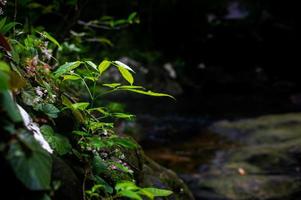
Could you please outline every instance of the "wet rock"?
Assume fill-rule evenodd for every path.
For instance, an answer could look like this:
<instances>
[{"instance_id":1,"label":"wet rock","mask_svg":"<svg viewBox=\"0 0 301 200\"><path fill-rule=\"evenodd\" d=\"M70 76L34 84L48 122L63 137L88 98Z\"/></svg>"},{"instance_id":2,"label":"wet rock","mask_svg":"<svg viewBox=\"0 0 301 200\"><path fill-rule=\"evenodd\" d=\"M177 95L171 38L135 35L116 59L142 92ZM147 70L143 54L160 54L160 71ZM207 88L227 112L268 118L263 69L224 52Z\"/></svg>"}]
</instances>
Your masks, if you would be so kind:
<instances>
[{"instance_id":1,"label":"wet rock","mask_svg":"<svg viewBox=\"0 0 301 200\"><path fill-rule=\"evenodd\" d=\"M252 119L246 119L235 121L221 121L213 124L209 129L215 133L229 138L239 143L231 149L227 150L218 151L215 157L204 171L200 171L198 176L182 176L187 182L193 191L197 199L229 199L236 200L259 199L297 199L300 193L301 179L300 167L301 161L301 113L291 113L293 114L272 115L260 117Z\"/></svg>"}]
</instances>

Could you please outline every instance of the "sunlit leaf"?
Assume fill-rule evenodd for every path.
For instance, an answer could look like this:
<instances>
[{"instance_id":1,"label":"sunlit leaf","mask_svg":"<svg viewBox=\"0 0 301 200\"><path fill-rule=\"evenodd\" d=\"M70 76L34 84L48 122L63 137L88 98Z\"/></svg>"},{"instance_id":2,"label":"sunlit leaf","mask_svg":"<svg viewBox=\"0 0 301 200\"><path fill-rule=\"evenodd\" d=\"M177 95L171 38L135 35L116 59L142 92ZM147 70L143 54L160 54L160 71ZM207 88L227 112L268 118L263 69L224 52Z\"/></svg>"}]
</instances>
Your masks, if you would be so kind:
<instances>
[{"instance_id":1,"label":"sunlit leaf","mask_svg":"<svg viewBox=\"0 0 301 200\"><path fill-rule=\"evenodd\" d=\"M123 182L119 182L115 185L115 189L116 191L129 190L138 190L139 188L139 187L135 185L135 183L128 181L121 181Z\"/></svg>"},{"instance_id":2,"label":"sunlit leaf","mask_svg":"<svg viewBox=\"0 0 301 200\"><path fill-rule=\"evenodd\" d=\"M80 111L73 108L72 104L73 104L66 96L62 95L61 100L62 98L62 104L68 108L71 109L72 112L75 117L79 122L84 123L84 118Z\"/></svg>"},{"instance_id":3,"label":"sunlit leaf","mask_svg":"<svg viewBox=\"0 0 301 200\"><path fill-rule=\"evenodd\" d=\"M143 188L143 190L153 194L154 197L158 197L167 196L171 195L173 192L169 190L164 189L152 188Z\"/></svg>"},{"instance_id":4,"label":"sunlit leaf","mask_svg":"<svg viewBox=\"0 0 301 200\"><path fill-rule=\"evenodd\" d=\"M165 97L169 97L175 100L176 99L172 96L164 93L158 93L150 91L146 91L135 89L126 89L124 90L129 91L142 94L150 96Z\"/></svg>"},{"instance_id":5,"label":"sunlit leaf","mask_svg":"<svg viewBox=\"0 0 301 200\"><path fill-rule=\"evenodd\" d=\"M154 199L154 195L150 192L149 191L144 189L143 187L142 189L140 189L138 193L142 195L147 197L152 200Z\"/></svg>"},{"instance_id":6,"label":"sunlit leaf","mask_svg":"<svg viewBox=\"0 0 301 200\"><path fill-rule=\"evenodd\" d=\"M6 72L0 71L0 92L8 89L9 87L9 83L8 85L9 81L9 76Z\"/></svg>"},{"instance_id":7,"label":"sunlit leaf","mask_svg":"<svg viewBox=\"0 0 301 200\"><path fill-rule=\"evenodd\" d=\"M75 103L71 105L73 109L79 110L83 110L82 111L86 109L90 104L87 102L78 102L80 103Z\"/></svg>"},{"instance_id":8,"label":"sunlit leaf","mask_svg":"<svg viewBox=\"0 0 301 200\"><path fill-rule=\"evenodd\" d=\"M94 69L97 70L97 65L91 61L85 61L86 63Z\"/></svg>"},{"instance_id":9,"label":"sunlit leaf","mask_svg":"<svg viewBox=\"0 0 301 200\"><path fill-rule=\"evenodd\" d=\"M10 68L8 64L6 62L0 61L0 71L6 72L10 72Z\"/></svg>"},{"instance_id":10,"label":"sunlit leaf","mask_svg":"<svg viewBox=\"0 0 301 200\"><path fill-rule=\"evenodd\" d=\"M127 197L131 199L138 200L143 200L137 193L129 190L124 190L119 192L118 191L118 195L122 196L123 197Z\"/></svg>"},{"instance_id":11,"label":"sunlit leaf","mask_svg":"<svg viewBox=\"0 0 301 200\"><path fill-rule=\"evenodd\" d=\"M64 82L66 80L77 80L81 79L81 77L77 75L64 75L63 78Z\"/></svg>"},{"instance_id":12,"label":"sunlit leaf","mask_svg":"<svg viewBox=\"0 0 301 200\"><path fill-rule=\"evenodd\" d=\"M117 88L120 89L125 89L123 90L132 89L143 89L145 88L141 86L129 85L124 85Z\"/></svg>"},{"instance_id":13,"label":"sunlit leaf","mask_svg":"<svg viewBox=\"0 0 301 200\"><path fill-rule=\"evenodd\" d=\"M103 86L111 88L115 88L121 85L120 83L111 83L109 84L103 84Z\"/></svg>"},{"instance_id":14,"label":"sunlit leaf","mask_svg":"<svg viewBox=\"0 0 301 200\"><path fill-rule=\"evenodd\" d=\"M113 128L113 123L97 122L92 122L88 125L90 125L89 128L93 131L95 131L99 129L112 128Z\"/></svg>"},{"instance_id":15,"label":"sunlit leaf","mask_svg":"<svg viewBox=\"0 0 301 200\"><path fill-rule=\"evenodd\" d=\"M123 63L120 61L113 61L113 63L117 66L124 68L134 73L134 70L127 65Z\"/></svg>"},{"instance_id":16,"label":"sunlit leaf","mask_svg":"<svg viewBox=\"0 0 301 200\"><path fill-rule=\"evenodd\" d=\"M132 119L136 116L130 114L122 113L113 113L112 116L117 118L126 119Z\"/></svg>"},{"instance_id":17,"label":"sunlit leaf","mask_svg":"<svg viewBox=\"0 0 301 200\"><path fill-rule=\"evenodd\" d=\"M98 72L99 70L100 75L102 75L104 71L105 71L110 67L111 63L110 61L106 60L105 60L101 62L98 67Z\"/></svg>"},{"instance_id":18,"label":"sunlit leaf","mask_svg":"<svg viewBox=\"0 0 301 200\"><path fill-rule=\"evenodd\" d=\"M125 68L118 66L118 69L125 80L127 81L132 85L134 81L134 79L131 73Z\"/></svg>"}]
</instances>

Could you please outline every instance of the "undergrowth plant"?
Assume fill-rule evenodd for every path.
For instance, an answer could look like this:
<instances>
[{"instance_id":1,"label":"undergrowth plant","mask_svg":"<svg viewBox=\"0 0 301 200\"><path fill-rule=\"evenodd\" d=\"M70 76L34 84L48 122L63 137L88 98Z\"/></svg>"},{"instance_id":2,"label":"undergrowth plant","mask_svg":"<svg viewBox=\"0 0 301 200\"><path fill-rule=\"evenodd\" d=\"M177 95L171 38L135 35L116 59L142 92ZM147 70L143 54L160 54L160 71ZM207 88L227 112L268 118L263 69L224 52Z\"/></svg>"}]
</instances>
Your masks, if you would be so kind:
<instances>
[{"instance_id":1,"label":"undergrowth plant","mask_svg":"<svg viewBox=\"0 0 301 200\"><path fill-rule=\"evenodd\" d=\"M172 192L168 190L149 187L144 188L136 185L135 174L136 169L128 160L126 152L141 148L134 140L128 137L117 135L114 130L114 119L131 120L134 116L130 114L112 110L101 103L105 96L114 92L124 91L153 96L173 97L167 94L153 92L141 86L134 84L133 69L120 61L103 60L99 65L89 60L77 60L60 65L52 53L62 48L58 41L48 33L42 30L36 29L30 34L25 34L20 29L13 33L14 37L4 37L16 24L15 22L7 23L5 18L0 20L1 40L0 84L1 102L1 130L5 136L0 141L0 153L10 165L19 181L32 191L43 191L43 196L39 199L51 199L60 186L59 181L51 179L51 167L53 163L52 156L42 148L32 135L32 130L20 125L22 118L15 101L29 112L34 122L40 125L40 131L48 142L56 155L62 158L76 158L83 168L78 172L82 178L82 195L84 200L101 199L116 199L124 197L138 200L146 198L151 199L158 197L169 196ZM109 68L115 68L123 78L123 82L106 83L104 75ZM66 127L61 127L60 120L67 120ZM9 91L13 93L15 100L10 96Z\"/></svg>"}]
</instances>

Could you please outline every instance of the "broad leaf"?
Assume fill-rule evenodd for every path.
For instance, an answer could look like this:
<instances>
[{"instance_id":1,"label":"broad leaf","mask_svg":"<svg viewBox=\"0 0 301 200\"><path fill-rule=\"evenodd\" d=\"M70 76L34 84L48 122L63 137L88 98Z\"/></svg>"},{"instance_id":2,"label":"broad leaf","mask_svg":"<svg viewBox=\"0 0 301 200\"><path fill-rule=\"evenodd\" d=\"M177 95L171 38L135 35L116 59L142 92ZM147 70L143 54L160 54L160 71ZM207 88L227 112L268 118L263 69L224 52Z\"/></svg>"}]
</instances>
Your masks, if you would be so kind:
<instances>
[{"instance_id":1,"label":"broad leaf","mask_svg":"<svg viewBox=\"0 0 301 200\"><path fill-rule=\"evenodd\" d=\"M0 91L0 101L1 109L5 110L5 111L12 121L18 123L16 122L21 122L23 120L21 115L11 95L10 95L8 90L4 90L6 91Z\"/></svg>"},{"instance_id":2,"label":"broad leaf","mask_svg":"<svg viewBox=\"0 0 301 200\"><path fill-rule=\"evenodd\" d=\"M127 65L119 61L115 61L113 62L118 68L118 66L128 70L134 73L135 73L134 70Z\"/></svg>"},{"instance_id":3,"label":"broad leaf","mask_svg":"<svg viewBox=\"0 0 301 200\"><path fill-rule=\"evenodd\" d=\"M73 109L78 110L84 111L90 104L87 102L78 102L80 103L75 103L71 105Z\"/></svg>"},{"instance_id":4,"label":"broad leaf","mask_svg":"<svg viewBox=\"0 0 301 200\"><path fill-rule=\"evenodd\" d=\"M106 169L108 168L104 161L99 157L101 156L95 155L93 158L92 162L92 166L93 174L95 174L100 175L98 174L103 173L108 170Z\"/></svg>"},{"instance_id":5,"label":"broad leaf","mask_svg":"<svg viewBox=\"0 0 301 200\"><path fill-rule=\"evenodd\" d=\"M104 180L100 177L98 176L94 176L95 180L97 183L98 184L102 185L105 191L106 192L110 194L114 193L113 192L113 188Z\"/></svg>"},{"instance_id":6,"label":"broad leaf","mask_svg":"<svg viewBox=\"0 0 301 200\"><path fill-rule=\"evenodd\" d=\"M115 187L115 189L118 193L118 191L127 190L138 190L139 188L139 187L135 185L135 183L128 181L121 181L123 182L118 182Z\"/></svg>"},{"instance_id":7,"label":"broad leaf","mask_svg":"<svg viewBox=\"0 0 301 200\"><path fill-rule=\"evenodd\" d=\"M54 73L56 78L57 78L64 74L69 72L74 69L78 67L81 63L80 61L77 61L73 62L68 62L63 65L59 67L58 68Z\"/></svg>"},{"instance_id":8,"label":"broad leaf","mask_svg":"<svg viewBox=\"0 0 301 200\"><path fill-rule=\"evenodd\" d=\"M109 138L108 140L112 145L116 145L131 149L133 149L137 148L137 144L132 140L128 138L116 137L112 136L114 137Z\"/></svg>"},{"instance_id":9,"label":"broad leaf","mask_svg":"<svg viewBox=\"0 0 301 200\"><path fill-rule=\"evenodd\" d=\"M8 89L9 87L9 76L6 72L0 71L0 92Z\"/></svg>"},{"instance_id":10,"label":"broad leaf","mask_svg":"<svg viewBox=\"0 0 301 200\"><path fill-rule=\"evenodd\" d=\"M53 129L49 126L48 125L44 125L40 127L40 129L45 138L50 145L59 155L63 155L71 151L72 147L68 139L69 138L64 137L63 135L54 133Z\"/></svg>"},{"instance_id":11,"label":"broad leaf","mask_svg":"<svg viewBox=\"0 0 301 200\"><path fill-rule=\"evenodd\" d=\"M34 106L34 109L42 112L48 116L48 117L52 118L56 118L58 117L58 113L61 111L52 104L38 104Z\"/></svg>"},{"instance_id":12,"label":"broad leaf","mask_svg":"<svg viewBox=\"0 0 301 200\"><path fill-rule=\"evenodd\" d=\"M118 195L122 197L125 197L136 200L143 200L140 195L133 191L128 190L125 190L118 192Z\"/></svg>"},{"instance_id":13,"label":"broad leaf","mask_svg":"<svg viewBox=\"0 0 301 200\"><path fill-rule=\"evenodd\" d=\"M101 62L98 67L99 74L102 75L104 71L105 71L110 67L111 63L110 61L106 60L105 60Z\"/></svg>"},{"instance_id":14,"label":"broad leaf","mask_svg":"<svg viewBox=\"0 0 301 200\"><path fill-rule=\"evenodd\" d=\"M171 195L173 192L169 190L164 189L152 188L143 188L143 190L153 194L154 197L158 197L167 196Z\"/></svg>"},{"instance_id":15,"label":"broad leaf","mask_svg":"<svg viewBox=\"0 0 301 200\"><path fill-rule=\"evenodd\" d=\"M126 81L127 81L132 85L134 81L134 79L131 73L125 68L118 66L118 69L121 74Z\"/></svg>"},{"instance_id":16,"label":"broad leaf","mask_svg":"<svg viewBox=\"0 0 301 200\"><path fill-rule=\"evenodd\" d=\"M85 61L86 63L94 69L97 70L97 65L91 61Z\"/></svg>"},{"instance_id":17,"label":"broad leaf","mask_svg":"<svg viewBox=\"0 0 301 200\"><path fill-rule=\"evenodd\" d=\"M23 144L22 144L19 142L14 142L10 143L9 152L8 150L7 158L16 176L25 186L31 190L46 190L50 189L51 171L52 163L52 159L50 155L44 150L42 148L33 137L30 133L22 133L18 136ZM23 143L28 148L26 151L24 150ZM28 152L29 149L32 152Z\"/></svg>"}]
</instances>

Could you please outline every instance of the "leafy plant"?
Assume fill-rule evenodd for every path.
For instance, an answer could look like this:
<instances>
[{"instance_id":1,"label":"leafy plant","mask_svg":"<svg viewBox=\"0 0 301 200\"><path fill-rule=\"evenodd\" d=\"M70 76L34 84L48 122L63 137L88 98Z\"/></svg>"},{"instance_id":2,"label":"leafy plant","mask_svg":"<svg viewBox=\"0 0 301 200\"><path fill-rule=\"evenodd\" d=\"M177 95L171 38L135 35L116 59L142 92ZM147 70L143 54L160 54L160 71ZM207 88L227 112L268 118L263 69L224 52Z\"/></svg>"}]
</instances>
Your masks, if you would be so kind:
<instances>
[{"instance_id":1,"label":"leafy plant","mask_svg":"<svg viewBox=\"0 0 301 200\"><path fill-rule=\"evenodd\" d=\"M57 155L61 157L66 157L70 156L83 166L81 171L84 199L100 199L104 197L110 199L116 199L125 197L135 199L146 197L153 200L155 197L171 195L171 191L153 188L141 188L129 180L135 179L135 169L127 159L125 152L138 149L139 145L132 138L117 135L114 130L114 123L115 119L130 120L135 116L124 112L118 104L111 103L102 105L102 100L105 96L114 92L124 91L151 96L175 98L167 94L152 92L136 84L133 74L135 73L131 67L119 61L104 60L98 64L90 60L77 60L60 65L59 54L65 43L61 44L50 34L45 31L33 28L31 35L22 32L10 38L9 47L1 53L0 70L0 83L1 107L0 112L3 116L1 130L5 136L0 141L0 153L10 165L17 178L24 186L33 191L42 191L46 199L50 198L55 180L51 180L52 156L42 148L32 135L35 130L21 125L22 119L17 106L8 90L13 91L16 101L28 111L33 123L38 123L42 134ZM128 24L137 22L137 14L133 13L126 20L102 19L104 25L116 28ZM119 82L107 83L105 76L109 68L114 68L123 80ZM0 30L2 34L6 34L18 23L12 22L6 24L6 20L4 17L0 22ZM57 126L62 118L75 122L63 131Z\"/></svg>"}]
</instances>

